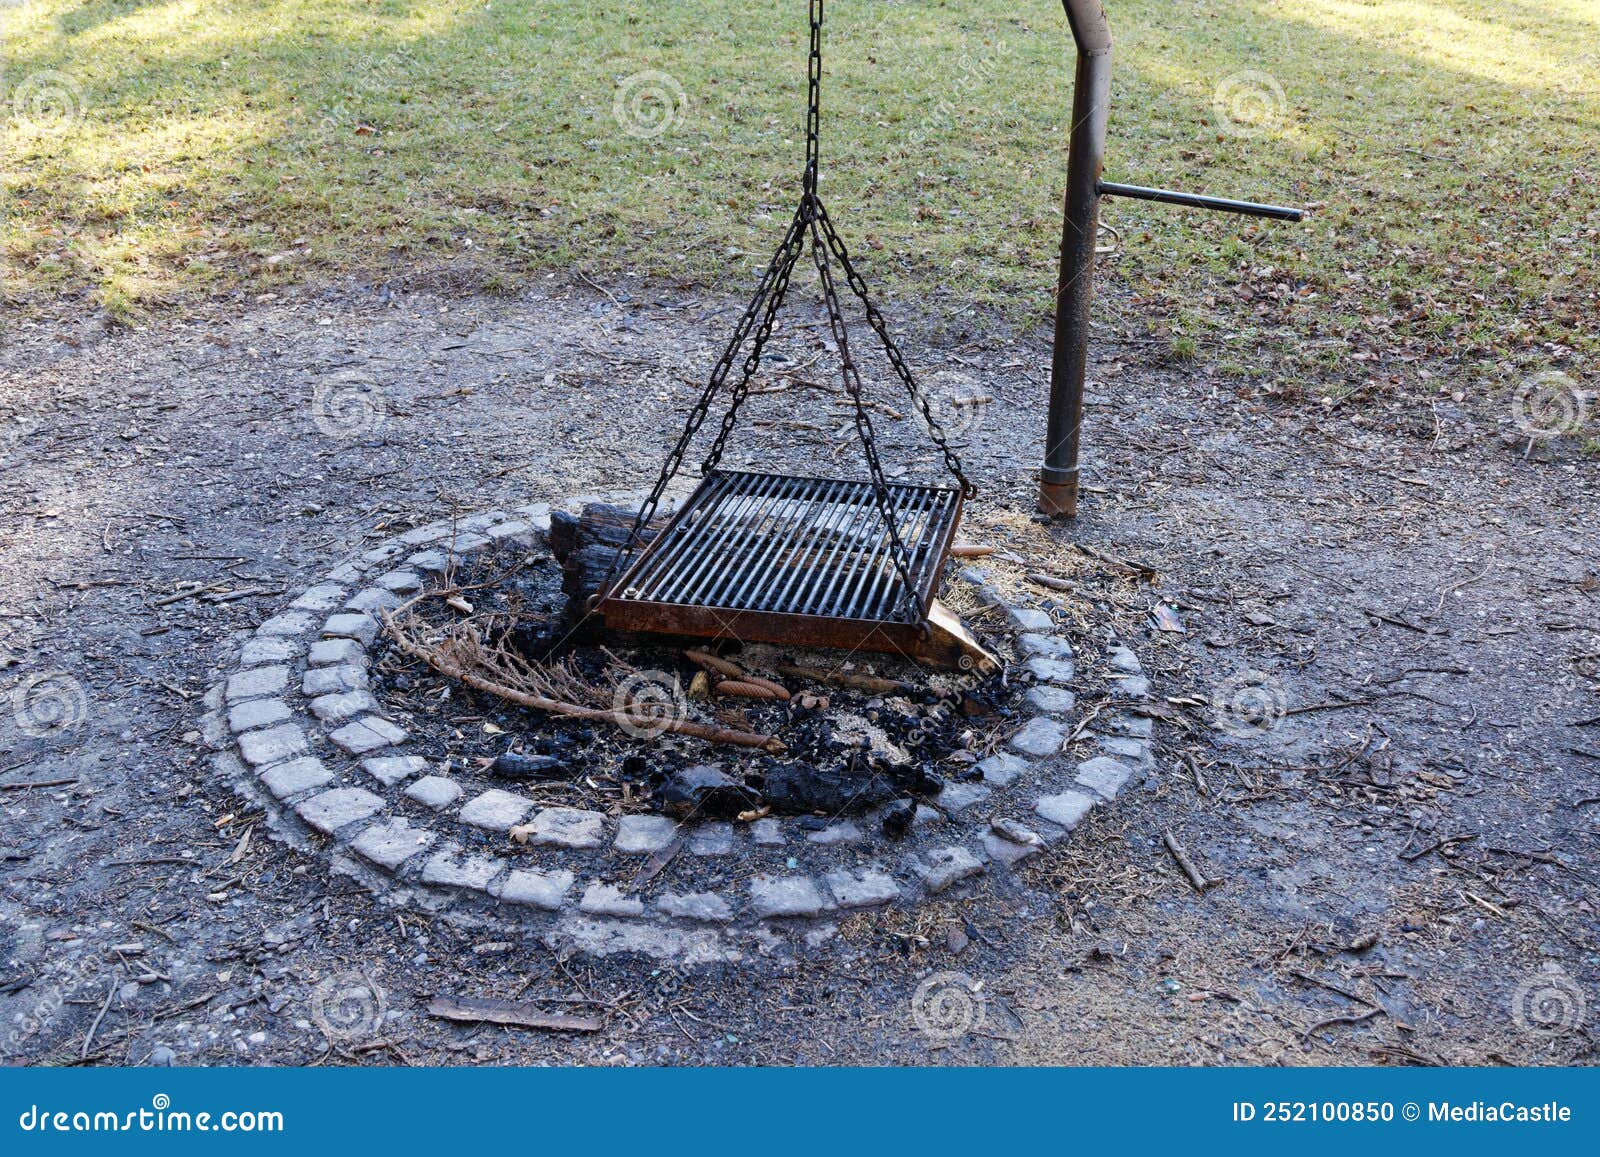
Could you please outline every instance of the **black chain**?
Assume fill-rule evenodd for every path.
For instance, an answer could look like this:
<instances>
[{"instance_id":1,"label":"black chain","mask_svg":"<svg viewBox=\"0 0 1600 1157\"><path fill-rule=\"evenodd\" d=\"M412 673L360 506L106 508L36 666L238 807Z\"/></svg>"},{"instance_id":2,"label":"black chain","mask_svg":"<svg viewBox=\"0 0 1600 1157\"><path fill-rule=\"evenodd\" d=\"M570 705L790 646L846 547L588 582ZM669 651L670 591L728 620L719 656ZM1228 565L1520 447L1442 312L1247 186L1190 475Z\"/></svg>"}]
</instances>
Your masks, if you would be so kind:
<instances>
[{"instance_id":1,"label":"black chain","mask_svg":"<svg viewBox=\"0 0 1600 1157\"><path fill-rule=\"evenodd\" d=\"M666 459L649 496L641 506L625 546L612 563L603 588L609 590L640 545L645 528L654 519L667 486L678 472L718 393L723 389L740 351L754 327L755 335L702 470L708 476L718 465L756 373L795 268L809 236L830 325L841 361L844 385L855 409L854 421L872 479L873 495L887 530L895 565L903 582L902 603L918 617L923 609L914 604L910 558L895 521L888 486L883 474L872 422L865 406L860 375L850 356L847 331L827 256L831 251L845 273L847 283L864 308L868 323L883 344L890 363L921 414L945 464L968 498L975 492L929 403L914 379L822 203L818 191L820 135L821 40L824 0L810 0L810 32L805 166L801 202L786 233L685 424L684 430Z\"/></svg>"}]
</instances>

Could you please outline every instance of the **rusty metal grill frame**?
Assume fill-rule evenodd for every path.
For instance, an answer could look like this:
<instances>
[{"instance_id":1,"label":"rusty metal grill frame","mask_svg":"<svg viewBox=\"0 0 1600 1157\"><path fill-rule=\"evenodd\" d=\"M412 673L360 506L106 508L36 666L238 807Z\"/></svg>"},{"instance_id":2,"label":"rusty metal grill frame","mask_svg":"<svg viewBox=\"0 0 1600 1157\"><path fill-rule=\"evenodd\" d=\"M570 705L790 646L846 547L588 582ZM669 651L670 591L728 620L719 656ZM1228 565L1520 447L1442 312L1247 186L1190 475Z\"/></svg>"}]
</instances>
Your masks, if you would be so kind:
<instances>
[{"instance_id":1,"label":"rusty metal grill frame","mask_svg":"<svg viewBox=\"0 0 1600 1157\"><path fill-rule=\"evenodd\" d=\"M936 593L962 513L963 495L959 488L890 483L886 486L896 527L909 555L913 587L908 605L871 482L747 471L713 470L676 515L603 596L597 607L608 628L751 641L912 653L925 635L925 617Z\"/></svg>"}]
</instances>

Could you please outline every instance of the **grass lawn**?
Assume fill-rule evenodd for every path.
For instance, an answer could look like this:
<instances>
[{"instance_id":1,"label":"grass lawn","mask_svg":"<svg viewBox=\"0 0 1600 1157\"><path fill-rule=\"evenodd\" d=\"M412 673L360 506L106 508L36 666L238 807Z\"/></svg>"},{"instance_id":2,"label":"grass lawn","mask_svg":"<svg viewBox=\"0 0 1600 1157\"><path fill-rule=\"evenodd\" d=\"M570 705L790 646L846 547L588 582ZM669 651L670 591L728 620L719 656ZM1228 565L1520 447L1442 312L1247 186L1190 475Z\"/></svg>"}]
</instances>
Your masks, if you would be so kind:
<instances>
[{"instance_id":1,"label":"grass lawn","mask_svg":"<svg viewBox=\"0 0 1600 1157\"><path fill-rule=\"evenodd\" d=\"M694 0L589 5L523 0L3 0L5 128L0 158L6 298L24 308L62 293L92 296L122 317L219 289L258 292L286 280L453 265L505 286L533 270L568 268L744 288L775 243L799 189L806 5ZM1263 371L1262 349L1359 391L1456 359L1487 389L1548 363L1588 376L1600 344L1600 6L1598 0L1106 0L1117 43L1108 178L1315 207L1306 225L1279 225L1132 202L1108 202L1104 218L1120 232L1101 316L1153 328L1173 357L1203 356L1240 374ZM969 299L1022 320L1043 318L1053 281L1073 51L1056 0L833 0L825 44L824 194L887 301Z\"/></svg>"}]
</instances>

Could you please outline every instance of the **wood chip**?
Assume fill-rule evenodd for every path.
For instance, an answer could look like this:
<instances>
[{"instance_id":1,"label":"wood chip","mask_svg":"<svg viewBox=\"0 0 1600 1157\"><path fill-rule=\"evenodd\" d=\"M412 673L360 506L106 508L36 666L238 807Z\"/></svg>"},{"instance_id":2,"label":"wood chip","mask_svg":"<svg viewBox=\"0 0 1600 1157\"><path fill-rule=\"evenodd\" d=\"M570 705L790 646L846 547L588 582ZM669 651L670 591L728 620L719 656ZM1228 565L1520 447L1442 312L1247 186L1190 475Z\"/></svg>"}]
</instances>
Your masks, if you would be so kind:
<instances>
[{"instance_id":1,"label":"wood chip","mask_svg":"<svg viewBox=\"0 0 1600 1157\"><path fill-rule=\"evenodd\" d=\"M435 997L428 1005L427 1011L430 1016L453 1021L476 1023L491 1023L552 1031L597 1032L603 1027L599 1017L546 1013L530 1003L493 999Z\"/></svg>"}]
</instances>

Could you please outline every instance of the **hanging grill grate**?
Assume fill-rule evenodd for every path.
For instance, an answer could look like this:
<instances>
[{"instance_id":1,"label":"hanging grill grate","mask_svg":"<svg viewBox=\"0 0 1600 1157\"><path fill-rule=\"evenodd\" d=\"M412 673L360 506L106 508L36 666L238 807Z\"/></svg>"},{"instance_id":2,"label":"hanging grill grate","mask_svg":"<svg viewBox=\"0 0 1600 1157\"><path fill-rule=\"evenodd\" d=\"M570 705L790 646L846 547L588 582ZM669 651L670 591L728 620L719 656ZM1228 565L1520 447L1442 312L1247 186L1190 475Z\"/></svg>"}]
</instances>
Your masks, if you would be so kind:
<instances>
[{"instance_id":1,"label":"hanging grill grate","mask_svg":"<svg viewBox=\"0 0 1600 1157\"><path fill-rule=\"evenodd\" d=\"M720 469L712 473L638 561L617 582L601 605L607 627L744 640L908 652L916 648L959 520L963 499L960 489L890 483L889 508L910 560L911 587L909 593L893 557L872 483Z\"/></svg>"}]
</instances>

